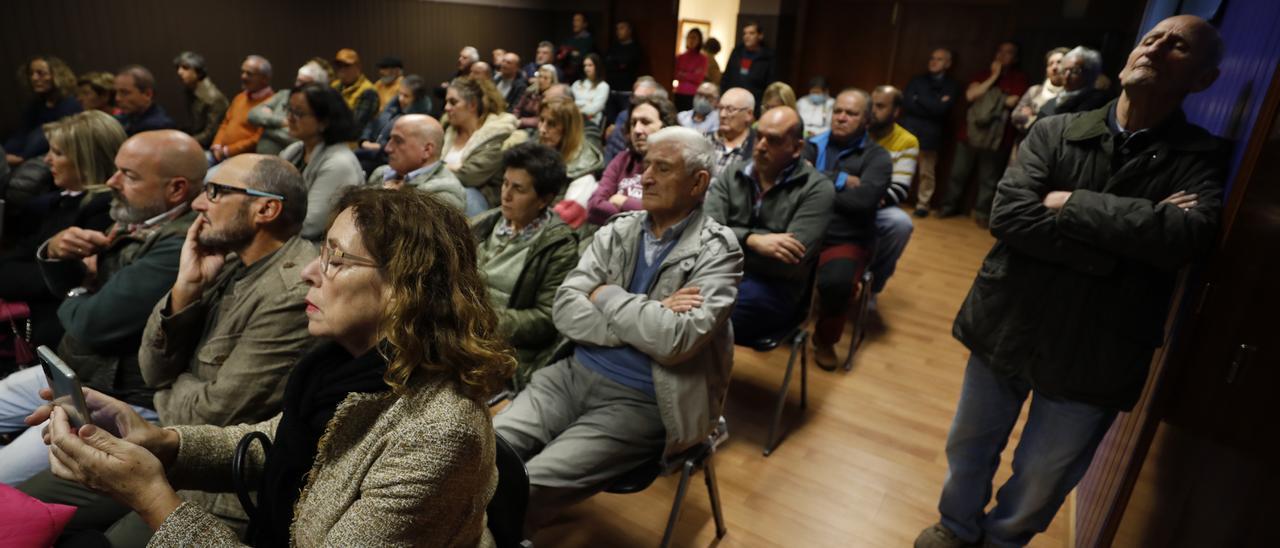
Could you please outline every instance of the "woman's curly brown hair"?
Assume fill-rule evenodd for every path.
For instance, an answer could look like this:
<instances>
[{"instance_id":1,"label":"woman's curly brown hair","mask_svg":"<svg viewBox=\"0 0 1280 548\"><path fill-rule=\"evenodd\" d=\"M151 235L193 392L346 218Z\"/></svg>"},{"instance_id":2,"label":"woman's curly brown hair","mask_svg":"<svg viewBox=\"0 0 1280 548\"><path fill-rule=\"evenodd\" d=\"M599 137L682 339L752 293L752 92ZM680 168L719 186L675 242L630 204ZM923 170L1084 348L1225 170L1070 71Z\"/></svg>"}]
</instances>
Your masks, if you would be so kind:
<instances>
[{"instance_id":1,"label":"woman's curly brown hair","mask_svg":"<svg viewBox=\"0 0 1280 548\"><path fill-rule=\"evenodd\" d=\"M365 247L382 268L385 283L390 284L390 301L386 306L378 331L389 366L384 379L396 393L403 394L411 374L420 369L454 378L465 393L479 402L498 390L513 373L517 361L500 335L497 316L490 304L487 287L477 267L476 245L464 214L427 193L376 188L355 188L341 196L333 211L337 214L350 208Z\"/></svg>"},{"instance_id":2,"label":"woman's curly brown hair","mask_svg":"<svg viewBox=\"0 0 1280 548\"><path fill-rule=\"evenodd\" d=\"M53 91L59 99L74 96L77 84L75 75L66 63L57 57L46 55L37 55L28 59L26 63L18 67L16 76L22 89L28 92L32 91L30 81L31 64L38 60L45 61L49 68L52 75L53 85Z\"/></svg>"}]
</instances>

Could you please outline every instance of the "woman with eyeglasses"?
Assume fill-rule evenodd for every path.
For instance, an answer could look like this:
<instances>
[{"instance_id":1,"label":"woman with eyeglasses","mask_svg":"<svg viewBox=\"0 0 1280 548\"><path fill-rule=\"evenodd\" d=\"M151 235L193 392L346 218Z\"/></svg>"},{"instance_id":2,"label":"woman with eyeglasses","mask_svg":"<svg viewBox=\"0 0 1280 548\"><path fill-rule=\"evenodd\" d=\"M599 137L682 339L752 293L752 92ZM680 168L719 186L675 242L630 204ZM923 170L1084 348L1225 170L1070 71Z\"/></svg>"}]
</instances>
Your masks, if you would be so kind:
<instances>
[{"instance_id":1,"label":"woman with eyeglasses","mask_svg":"<svg viewBox=\"0 0 1280 548\"><path fill-rule=\"evenodd\" d=\"M515 364L499 335L499 324L477 266L476 247L464 215L430 195L360 187L341 196L318 258L306 266L308 331L323 341L296 365L286 386L282 413L266 422L225 427L185 426L161 428L144 421L124 403L89 389L84 392L95 423L73 430L63 409L44 405L27 419L30 425L51 418L46 434L53 473L103 492L132 507L155 532L153 545L236 546L240 542L235 533L201 508L181 500L173 489L230 490L235 446L245 435L256 431L271 439L269 451L252 450L245 464L258 499L247 537L250 545L425 546L489 546L494 542L485 527L485 509L496 487L495 437L484 399L510 376Z\"/></svg>"},{"instance_id":2,"label":"woman with eyeglasses","mask_svg":"<svg viewBox=\"0 0 1280 548\"><path fill-rule=\"evenodd\" d=\"M363 172L358 159L346 143L355 138L357 129L353 115L340 93L328 86L311 83L293 89L290 93L287 115L287 123L290 135L298 141L285 148L279 155L291 163L301 172L308 191L307 215L301 233L302 238L315 241L320 239L331 214L333 200L346 187L360 185L363 180Z\"/></svg>"}]
</instances>

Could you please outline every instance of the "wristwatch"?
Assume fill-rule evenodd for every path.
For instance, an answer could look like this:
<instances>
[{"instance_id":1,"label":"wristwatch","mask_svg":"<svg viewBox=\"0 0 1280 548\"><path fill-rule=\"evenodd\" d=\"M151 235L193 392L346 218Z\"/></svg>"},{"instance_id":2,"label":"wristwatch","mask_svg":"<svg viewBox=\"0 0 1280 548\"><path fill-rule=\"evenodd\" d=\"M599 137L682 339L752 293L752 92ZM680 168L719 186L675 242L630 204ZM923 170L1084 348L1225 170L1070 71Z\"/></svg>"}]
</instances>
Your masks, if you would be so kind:
<instances>
[{"instance_id":1,"label":"wristwatch","mask_svg":"<svg viewBox=\"0 0 1280 548\"><path fill-rule=\"evenodd\" d=\"M85 287L81 286L72 289L67 292L66 297L69 298L74 298L79 297L85 295L89 293L89 289Z\"/></svg>"}]
</instances>

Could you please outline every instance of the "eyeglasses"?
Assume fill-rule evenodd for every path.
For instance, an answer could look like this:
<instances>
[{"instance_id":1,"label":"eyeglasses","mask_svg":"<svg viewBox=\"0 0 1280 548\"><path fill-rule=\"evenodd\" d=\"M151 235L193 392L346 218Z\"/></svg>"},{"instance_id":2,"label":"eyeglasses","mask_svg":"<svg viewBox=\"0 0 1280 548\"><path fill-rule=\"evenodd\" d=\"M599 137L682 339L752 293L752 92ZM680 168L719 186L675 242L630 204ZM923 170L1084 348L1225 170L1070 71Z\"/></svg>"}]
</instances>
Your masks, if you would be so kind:
<instances>
[{"instance_id":1,"label":"eyeglasses","mask_svg":"<svg viewBox=\"0 0 1280 548\"><path fill-rule=\"evenodd\" d=\"M1060 71L1065 75L1080 75L1084 73L1083 68L1077 67L1070 68L1061 68Z\"/></svg>"},{"instance_id":2,"label":"eyeglasses","mask_svg":"<svg viewBox=\"0 0 1280 548\"><path fill-rule=\"evenodd\" d=\"M327 243L321 245L319 257L321 262L322 275L328 276L331 265L341 266L343 265L362 266L376 268L381 268L375 261L371 259L350 254L334 248Z\"/></svg>"},{"instance_id":3,"label":"eyeglasses","mask_svg":"<svg viewBox=\"0 0 1280 548\"><path fill-rule=\"evenodd\" d=\"M205 183L205 190L207 199L211 202L216 202L220 195L230 193L239 193L257 197L271 198L283 201L287 199L282 195L228 185L210 181Z\"/></svg>"},{"instance_id":4,"label":"eyeglasses","mask_svg":"<svg viewBox=\"0 0 1280 548\"><path fill-rule=\"evenodd\" d=\"M726 105L721 105L718 109L719 113L723 116L731 116L741 112L746 112L752 109L744 107L734 107Z\"/></svg>"},{"instance_id":5,"label":"eyeglasses","mask_svg":"<svg viewBox=\"0 0 1280 548\"><path fill-rule=\"evenodd\" d=\"M296 119L301 119L313 115L309 112L305 112L298 109L290 108L286 108L286 116Z\"/></svg>"}]
</instances>

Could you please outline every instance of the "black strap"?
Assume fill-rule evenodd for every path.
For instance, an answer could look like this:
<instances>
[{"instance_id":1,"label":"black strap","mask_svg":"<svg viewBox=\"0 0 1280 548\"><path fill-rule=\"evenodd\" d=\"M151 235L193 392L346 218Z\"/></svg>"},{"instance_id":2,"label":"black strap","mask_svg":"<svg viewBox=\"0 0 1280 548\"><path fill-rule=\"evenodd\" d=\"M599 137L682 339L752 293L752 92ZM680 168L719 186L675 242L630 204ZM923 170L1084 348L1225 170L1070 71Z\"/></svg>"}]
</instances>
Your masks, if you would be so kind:
<instances>
[{"instance_id":1,"label":"black strap","mask_svg":"<svg viewBox=\"0 0 1280 548\"><path fill-rule=\"evenodd\" d=\"M271 447L271 440L262 432L255 431L245 434L237 444L232 460L232 481L235 492L246 514L252 523L256 511L256 507L249 495L252 490L246 483L246 462L254 441L260 441L263 447L264 452L269 452Z\"/></svg>"}]
</instances>

